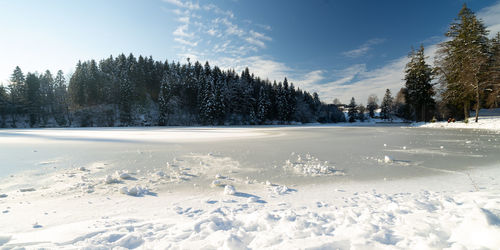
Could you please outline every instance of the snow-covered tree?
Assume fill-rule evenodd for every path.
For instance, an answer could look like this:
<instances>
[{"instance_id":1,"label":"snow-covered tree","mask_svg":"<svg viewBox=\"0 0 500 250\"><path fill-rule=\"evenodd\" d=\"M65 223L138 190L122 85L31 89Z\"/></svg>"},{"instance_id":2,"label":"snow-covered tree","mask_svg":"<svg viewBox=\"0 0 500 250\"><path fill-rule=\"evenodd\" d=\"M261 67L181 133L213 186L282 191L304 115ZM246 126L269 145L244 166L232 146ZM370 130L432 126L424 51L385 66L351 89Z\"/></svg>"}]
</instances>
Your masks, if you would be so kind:
<instances>
[{"instance_id":1,"label":"snow-covered tree","mask_svg":"<svg viewBox=\"0 0 500 250\"><path fill-rule=\"evenodd\" d=\"M481 103L481 93L483 92L486 82L483 75L487 66L488 58L488 40L487 36L488 32L482 21L478 19L472 11L464 4L455 22L451 24L449 29L445 34L449 39L440 44L440 48L437 53L436 70L440 77L443 100L451 105L462 106L465 118L469 117L470 106L472 101L476 101L476 123L478 119L479 110Z\"/></svg>"},{"instance_id":2,"label":"snow-covered tree","mask_svg":"<svg viewBox=\"0 0 500 250\"><path fill-rule=\"evenodd\" d=\"M387 88L384 97L382 101L381 108L381 118L385 120L391 120L392 122L392 116L393 108L392 110L393 104L393 99L391 93L392 92L388 89Z\"/></svg>"},{"instance_id":3,"label":"snow-covered tree","mask_svg":"<svg viewBox=\"0 0 500 250\"><path fill-rule=\"evenodd\" d=\"M348 120L350 123L355 122L358 117L359 117L359 113L358 108L356 104L355 99L353 96L352 98L349 105L348 106Z\"/></svg>"},{"instance_id":4,"label":"snow-covered tree","mask_svg":"<svg viewBox=\"0 0 500 250\"><path fill-rule=\"evenodd\" d=\"M434 90L431 83L432 79L432 68L425 62L424 48L422 44L416 52L413 48L409 56L410 60L407 64L405 70L405 85L408 92L407 98L407 102L412 108L414 112L415 121L427 121L432 118L430 112L428 112L434 110L435 102L433 98Z\"/></svg>"}]
</instances>

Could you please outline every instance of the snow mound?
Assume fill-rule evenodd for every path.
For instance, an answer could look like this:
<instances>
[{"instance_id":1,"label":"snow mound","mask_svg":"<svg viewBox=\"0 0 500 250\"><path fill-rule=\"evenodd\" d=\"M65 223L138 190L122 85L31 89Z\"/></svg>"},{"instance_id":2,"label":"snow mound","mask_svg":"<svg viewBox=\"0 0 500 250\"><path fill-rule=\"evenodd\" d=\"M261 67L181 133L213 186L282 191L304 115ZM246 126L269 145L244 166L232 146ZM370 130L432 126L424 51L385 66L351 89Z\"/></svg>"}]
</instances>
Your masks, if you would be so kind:
<instances>
[{"instance_id":1,"label":"snow mound","mask_svg":"<svg viewBox=\"0 0 500 250\"><path fill-rule=\"evenodd\" d=\"M212 181L211 185L212 183L212 186L216 187L221 186L224 184L219 180L216 180Z\"/></svg>"},{"instance_id":2,"label":"snow mound","mask_svg":"<svg viewBox=\"0 0 500 250\"><path fill-rule=\"evenodd\" d=\"M298 154L292 153L291 158L284 163L286 164L282 167L286 170L290 170L300 175L309 176L314 176L337 175L346 175L343 171L336 169L335 166L330 166L327 161L321 161L317 158L307 153L304 157Z\"/></svg>"},{"instance_id":3,"label":"snow mound","mask_svg":"<svg viewBox=\"0 0 500 250\"><path fill-rule=\"evenodd\" d=\"M119 180L115 178L110 175L106 175L104 179L104 183L106 184L110 184L119 183Z\"/></svg>"},{"instance_id":4,"label":"snow mound","mask_svg":"<svg viewBox=\"0 0 500 250\"><path fill-rule=\"evenodd\" d=\"M288 187L284 185L283 186L277 185L273 187L272 186L272 190L275 194L280 195L286 194L286 193L290 191Z\"/></svg>"},{"instance_id":5,"label":"snow mound","mask_svg":"<svg viewBox=\"0 0 500 250\"><path fill-rule=\"evenodd\" d=\"M115 174L116 177L117 175L117 179L128 180L132 179L132 176L127 172L116 171Z\"/></svg>"},{"instance_id":6,"label":"snow mound","mask_svg":"<svg viewBox=\"0 0 500 250\"><path fill-rule=\"evenodd\" d=\"M236 188L235 190L234 186L230 185L226 185L224 189L224 194L227 195L232 195L236 194Z\"/></svg>"},{"instance_id":7,"label":"snow mound","mask_svg":"<svg viewBox=\"0 0 500 250\"><path fill-rule=\"evenodd\" d=\"M393 163L394 161L395 160L391 157L386 155L384 157L384 163Z\"/></svg>"},{"instance_id":8,"label":"snow mound","mask_svg":"<svg viewBox=\"0 0 500 250\"><path fill-rule=\"evenodd\" d=\"M137 185L130 188L126 187L122 187L120 190L120 193L132 196L134 196L138 197L146 195L150 193L148 188L140 186L141 185Z\"/></svg>"},{"instance_id":9,"label":"snow mound","mask_svg":"<svg viewBox=\"0 0 500 250\"><path fill-rule=\"evenodd\" d=\"M453 247L460 248L458 247L465 248L465 247L477 249L485 248L492 249L497 249L500 245L500 220L498 212L495 214L490 210L476 206L471 209L471 210L465 217L460 225L453 229L450 239L451 242L455 242Z\"/></svg>"}]
</instances>

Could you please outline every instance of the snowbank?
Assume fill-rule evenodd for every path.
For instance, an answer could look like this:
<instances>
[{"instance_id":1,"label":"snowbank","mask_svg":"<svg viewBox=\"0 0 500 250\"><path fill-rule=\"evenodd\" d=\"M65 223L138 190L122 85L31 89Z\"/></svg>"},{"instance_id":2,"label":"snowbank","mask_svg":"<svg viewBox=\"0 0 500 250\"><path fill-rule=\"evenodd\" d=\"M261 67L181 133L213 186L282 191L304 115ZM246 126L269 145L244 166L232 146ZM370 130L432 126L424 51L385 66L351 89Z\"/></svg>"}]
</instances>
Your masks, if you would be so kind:
<instances>
[{"instance_id":1,"label":"snowbank","mask_svg":"<svg viewBox=\"0 0 500 250\"><path fill-rule=\"evenodd\" d=\"M161 248L207 249L216 248L239 249L294 249L298 248L335 249L368 248L373 249L463 249L498 249L500 245L500 185L499 180L500 168L496 167L477 169L470 172L403 180L338 183L294 187L294 191L286 186L273 184L226 185L224 189L204 187L175 192L165 191L150 196L149 190L141 185L140 176L137 180L123 179L132 188L122 187L118 184L104 184L101 179L96 179L95 193L88 194L75 189L65 194L56 186L26 193L10 193L0 201L3 209L0 225L0 246L7 248L25 247L32 248L134 248L142 249ZM87 166L88 171L75 173L91 180L98 169ZM74 184L80 181L76 178L72 178Z\"/></svg>"},{"instance_id":2,"label":"snowbank","mask_svg":"<svg viewBox=\"0 0 500 250\"><path fill-rule=\"evenodd\" d=\"M483 129L496 131L500 131L500 109L487 109L485 110L480 110L478 122L476 124L474 114L474 112L471 116L468 123L465 123L462 121L453 122L449 123L445 121L444 122L428 123L416 123L412 126L430 128L447 128L470 129Z\"/></svg>"}]
</instances>

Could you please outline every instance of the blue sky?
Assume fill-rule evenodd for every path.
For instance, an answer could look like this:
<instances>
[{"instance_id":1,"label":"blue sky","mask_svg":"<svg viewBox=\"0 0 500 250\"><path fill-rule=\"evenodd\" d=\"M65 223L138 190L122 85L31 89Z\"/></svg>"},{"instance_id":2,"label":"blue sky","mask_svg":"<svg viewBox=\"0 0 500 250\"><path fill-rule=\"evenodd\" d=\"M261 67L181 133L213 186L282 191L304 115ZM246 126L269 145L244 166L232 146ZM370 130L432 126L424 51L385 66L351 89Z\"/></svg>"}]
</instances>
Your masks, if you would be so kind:
<instances>
[{"instance_id":1,"label":"blue sky","mask_svg":"<svg viewBox=\"0 0 500 250\"><path fill-rule=\"evenodd\" d=\"M363 1L233 0L210 1L206 0L75 0L71 1L63 0L0 0L0 82L5 84L17 64L25 71L63 70L69 75L78 60L99 59L120 53L150 55L157 60L207 60L224 68L235 68L239 71L248 66L257 76L280 81L286 76L298 87L311 91L317 91L324 102L331 102L335 97L346 103L353 95L360 103L365 103L368 95L374 93L381 98L386 87L396 92L403 84L403 69L406 62L406 56L412 46L416 47L423 43L427 48L430 64L437 44L444 39L443 35L464 2L455 0L431 1ZM493 32L500 32L500 1L465 1Z\"/></svg>"}]
</instances>

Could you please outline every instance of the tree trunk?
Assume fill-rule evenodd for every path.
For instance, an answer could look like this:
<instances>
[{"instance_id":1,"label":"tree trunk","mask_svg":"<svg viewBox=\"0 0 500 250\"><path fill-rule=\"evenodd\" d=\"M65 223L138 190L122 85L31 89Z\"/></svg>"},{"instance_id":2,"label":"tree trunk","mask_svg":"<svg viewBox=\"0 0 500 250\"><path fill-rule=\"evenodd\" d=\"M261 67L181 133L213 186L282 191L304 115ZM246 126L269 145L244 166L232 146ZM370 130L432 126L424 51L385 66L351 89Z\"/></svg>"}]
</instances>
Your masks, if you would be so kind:
<instances>
[{"instance_id":1,"label":"tree trunk","mask_svg":"<svg viewBox=\"0 0 500 250\"><path fill-rule=\"evenodd\" d=\"M422 120L425 122L427 122L426 117L426 110L425 105L422 105Z\"/></svg>"},{"instance_id":2,"label":"tree trunk","mask_svg":"<svg viewBox=\"0 0 500 250\"><path fill-rule=\"evenodd\" d=\"M465 101L464 104L464 120L469 118L470 102L471 101Z\"/></svg>"},{"instance_id":3,"label":"tree trunk","mask_svg":"<svg viewBox=\"0 0 500 250\"><path fill-rule=\"evenodd\" d=\"M476 108L475 121L477 124L478 120L480 105L480 99L479 86L477 86L476 91Z\"/></svg>"}]
</instances>

